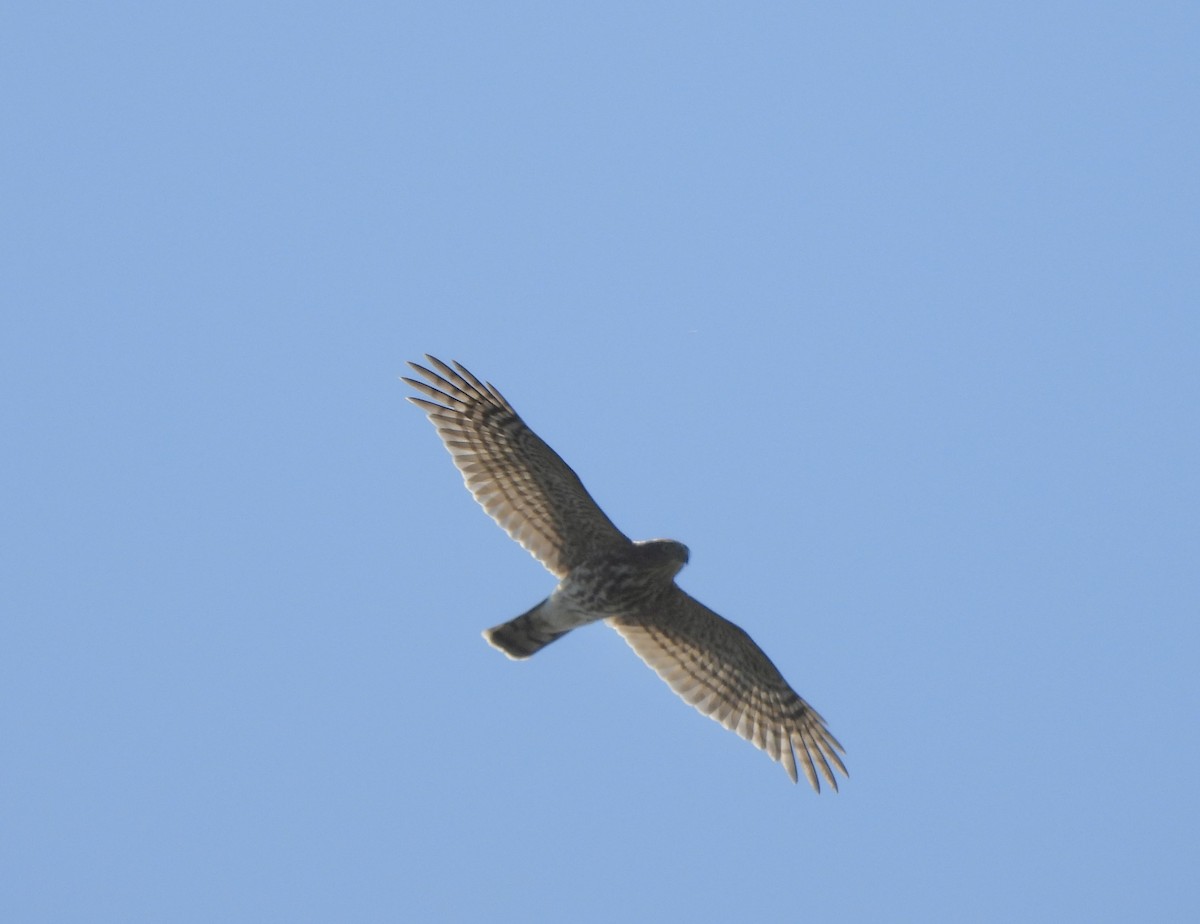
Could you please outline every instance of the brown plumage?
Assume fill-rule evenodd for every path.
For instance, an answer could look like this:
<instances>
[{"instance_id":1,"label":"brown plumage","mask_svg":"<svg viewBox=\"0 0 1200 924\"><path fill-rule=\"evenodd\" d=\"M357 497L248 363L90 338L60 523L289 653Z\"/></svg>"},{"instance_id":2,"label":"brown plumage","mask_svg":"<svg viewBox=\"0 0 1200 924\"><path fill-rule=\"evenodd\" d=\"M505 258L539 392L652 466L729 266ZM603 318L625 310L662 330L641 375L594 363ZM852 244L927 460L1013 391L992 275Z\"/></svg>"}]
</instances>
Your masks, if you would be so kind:
<instances>
[{"instance_id":1,"label":"brown plumage","mask_svg":"<svg viewBox=\"0 0 1200 924\"><path fill-rule=\"evenodd\" d=\"M457 363L450 365L428 355L432 369L415 363L408 364L426 380L404 379L424 396L408 398L428 414L475 498L492 518L560 580L552 595L526 613L484 633L489 642L514 659L524 659L578 626L604 619L684 700L766 752L783 765L794 782L801 770L816 791L822 777L837 790L836 770L848 775L839 753L843 750L818 713L793 691L774 665L746 633L682 591L673 580L688 558L686 546L670 540L631 541L612 524L565 462L526 425L499 392Z\"/></svg>"}]
</instances>

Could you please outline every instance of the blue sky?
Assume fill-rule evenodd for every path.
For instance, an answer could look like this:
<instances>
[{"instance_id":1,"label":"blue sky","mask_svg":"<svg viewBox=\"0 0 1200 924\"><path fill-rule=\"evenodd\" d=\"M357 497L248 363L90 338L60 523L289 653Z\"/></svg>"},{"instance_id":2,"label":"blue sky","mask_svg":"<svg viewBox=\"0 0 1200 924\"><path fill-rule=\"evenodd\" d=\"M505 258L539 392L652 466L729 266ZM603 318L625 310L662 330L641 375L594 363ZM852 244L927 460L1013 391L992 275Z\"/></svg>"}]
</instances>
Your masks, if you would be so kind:
<instances>
[{"instance_id":1,"label":"blue sky","mask_svg":"<svg viewBox=\"0 0 1200 924\"><path fill-rule=\"evenodd\" d=\"M283 4L10 4L2 18L0 429L5 435L0 526L0 917L7 921L808 920L1194 920L1200 911L1195 875L1199 772L1200 458L1200 14L1194 4ZM813 795L760 753L684 705L604 626L580 630L525 664L507 661L479 633L545 597L553 579L481 513L397 376L425 351L460 360L498 386L631 537L677 537L693 551L680 585L753 635L845 744L850 777L839 794Z\"/></svg>"}]
</instances>

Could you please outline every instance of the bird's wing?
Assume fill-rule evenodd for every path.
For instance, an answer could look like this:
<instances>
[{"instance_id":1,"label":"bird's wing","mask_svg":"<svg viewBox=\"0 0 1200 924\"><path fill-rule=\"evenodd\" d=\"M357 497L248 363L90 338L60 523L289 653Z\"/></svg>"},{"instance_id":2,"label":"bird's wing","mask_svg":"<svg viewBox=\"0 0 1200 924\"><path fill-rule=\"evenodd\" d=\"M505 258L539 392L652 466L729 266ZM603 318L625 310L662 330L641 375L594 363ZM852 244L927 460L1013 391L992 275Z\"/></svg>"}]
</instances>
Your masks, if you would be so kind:
<instances>
[{"instance_id":1,"label":"bird's wing","mask_svg":"<svg viewBox=\"0 0 1200 924\"><path fill-rule=\"evenodd\" d=\"M683 699L767 753L774 760L782 763L793 781L798 780L797 763L814 789L820 792L819 772L836 791L837 781L833 768L849 776L839 754L844 749L827 729L821 716L794 692L771 661L749 635L676 587L665 604L654 612L639 616L618 616L607 620L635 651Z\"/></svg>"},{"instance_id":2,"label":"bird's wing","mask_svg":"<svg viewBox=\"0 0 1200 924\"><path fill-rule=\"evenodd\" d=\"M433 423L473 495L489 515L558 578L597 550L629 542L596 504L572 469L523 422L505 398L491 384L481 382L459 363L449 365L431 356L426 357L434 370L409 362L410 366L428 381L403 379L426 397L408 399L423 409Z\"/></svg>"}]
</instances>

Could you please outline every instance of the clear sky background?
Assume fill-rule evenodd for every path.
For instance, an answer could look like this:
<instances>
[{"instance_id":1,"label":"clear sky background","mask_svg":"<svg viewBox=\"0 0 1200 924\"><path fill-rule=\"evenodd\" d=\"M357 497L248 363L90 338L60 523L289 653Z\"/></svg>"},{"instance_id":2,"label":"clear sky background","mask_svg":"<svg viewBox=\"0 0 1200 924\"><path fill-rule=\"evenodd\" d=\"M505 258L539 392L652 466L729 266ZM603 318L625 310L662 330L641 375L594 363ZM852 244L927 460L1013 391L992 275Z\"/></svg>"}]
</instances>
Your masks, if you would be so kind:
<instances>
[{"instance_id":1,"label":"clear sky background","mask_svg":"<svg viewBox=\"0 0 1200 924\"><path fill-rule=\"evenodd\" d=\"M9 3L0 22L1 158L0 919L14 922L811 920L816 921L1192 921L1199 918L1200 670L1200 7L1184 3L825 4ZM589 626L523 664L508 661L479 636L549 594L553 579L481 513L398 377L425 351L460 360L502 390L631 537L677 537L693 550L681 586L749 631L844 742L851 776L838 795L792 785L778 765L678 700L609 629Z\"/></svg>"}]
</instances>

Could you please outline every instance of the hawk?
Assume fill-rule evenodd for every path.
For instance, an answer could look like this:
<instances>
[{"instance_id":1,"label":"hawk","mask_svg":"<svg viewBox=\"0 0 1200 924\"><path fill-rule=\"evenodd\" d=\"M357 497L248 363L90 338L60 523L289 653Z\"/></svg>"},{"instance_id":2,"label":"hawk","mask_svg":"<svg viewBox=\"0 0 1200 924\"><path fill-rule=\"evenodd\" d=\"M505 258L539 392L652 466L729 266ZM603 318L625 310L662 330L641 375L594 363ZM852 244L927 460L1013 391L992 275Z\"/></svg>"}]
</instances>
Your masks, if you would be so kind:
<instances>
[{"instance_id":1,"label":"hawk","mask_svg":"<svg viewBox=\"0 0 1200 924\"><path fill-rule=\"evenodd\" d=\"M426 355L432 369L410 362L409 366L426 380L403 379L424 397L408 397L428 415L463 476L465 484L487 513L560 581L552 594L525 614L483 632L488 642L513 659L526 659L576 627L602 620L617 631L641 658L685 701L764 751L798 781L798 766L819 793L821 776L836 790L835 769L849 776L838 752L845 752L816 711L794 692L768 657L744 631L688 595L673 581L690 556L686 545L670 540L631 541L615 526L588 493L574 471L525 424L501 393L456 362L451 365Z\"/></svg>"}]
</instances>

